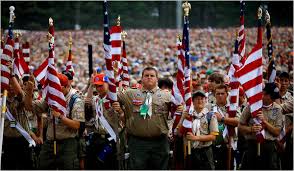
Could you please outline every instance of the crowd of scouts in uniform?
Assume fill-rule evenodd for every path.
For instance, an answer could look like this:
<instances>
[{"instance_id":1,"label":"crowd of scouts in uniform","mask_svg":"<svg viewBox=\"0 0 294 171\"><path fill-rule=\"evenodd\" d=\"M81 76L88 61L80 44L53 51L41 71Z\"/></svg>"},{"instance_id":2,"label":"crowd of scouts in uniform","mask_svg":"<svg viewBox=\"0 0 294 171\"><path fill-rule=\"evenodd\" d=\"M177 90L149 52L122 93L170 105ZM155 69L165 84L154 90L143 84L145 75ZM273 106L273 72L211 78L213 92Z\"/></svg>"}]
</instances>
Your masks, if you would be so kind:
<instances>
[{"instance_id":1,"label":"crowd of scouts in uniform","mask_svg":"<svg viewBox=\"0 0 294 171\"><path fill-rule=\"evenodd\" d=\"M136 86L123 90L118 91L118 101L113 103L109 107L109 101L106 97L109 90L108 85L108 78L102 73L95 73L90 80L86 92L78 91L71 86L73 78L69 72L63 72L58 74L63 93L66 99L69 114L65 116L53 110L49 110L46 100L37 97L41 90L35 89L36 87L33 75L22 78L12 75L9 82L10 86L7 102L7 107L20 125L27 131L37 144L36 148L29 147L28 142L15 128L9 120L5 119L2 159L1 169L94 169L176 169L175 165L180 162L174 155L181 146L177 146L177 140L185 138L191 142L191 166L181 169L195 169L208 170L219 169L223 170L227 169L227 154L228 140L222 135L228 125L235 128L237 133L233 138L235 146L232 151L232 169L293 169L293 136L292 132L293 106L293 99L289 74L285 72L279 73L276 79L276 83L264 83L263 90L263 109L258 115L263 125L257 125L253 122L243 89L239 88L239 106L236 117L230 118L227 113L229 88L224 82L224 75L217 73L211 74L208 78L208 89L206 93L201 86L192 92L192 99L194 108L193 115L192 132L181 136L180 131L172 130L173 119L171 115L172 93L171 95L172 81L167 78L160 78L157 70L152 67L147 67L142 71L141 87ZM117 136L116 140L110 140L110 134L97 117L97 112L101 112ZM265 132L265 142L260 144L260 156L257 156L257 148L256 135L262 128ZM176 109L177 113L182 113L182 118L176 129L180 128L183 120L189 115L180 104ZM285 144L278 140L284 127L286 137ZM54 155L54 134L55 134L58 154ZM55 119L56 129L53 131L53 116ZM29 120L36 117L33 123Z\"/></svg>"}]
</instances>

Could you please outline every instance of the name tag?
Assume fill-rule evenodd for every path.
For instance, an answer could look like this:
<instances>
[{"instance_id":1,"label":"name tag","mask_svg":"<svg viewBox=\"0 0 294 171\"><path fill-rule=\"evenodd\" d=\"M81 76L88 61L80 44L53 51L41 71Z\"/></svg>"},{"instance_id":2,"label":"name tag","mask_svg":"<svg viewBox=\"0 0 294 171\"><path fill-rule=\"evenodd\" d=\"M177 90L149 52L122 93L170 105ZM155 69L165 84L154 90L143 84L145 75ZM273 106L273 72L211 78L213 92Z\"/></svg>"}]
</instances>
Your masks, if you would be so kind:
<instances>
[{"instance_id":1,"label":"name tag","mask_svg":"<svg viewBox=\"0 0 294 171\"><path fill-rule=\"evenodd\" d=\"M14 120L10 121L10 126L11 128L15 128L16 126L16 122L17 121Z\"/></svg>"}]
</instances>

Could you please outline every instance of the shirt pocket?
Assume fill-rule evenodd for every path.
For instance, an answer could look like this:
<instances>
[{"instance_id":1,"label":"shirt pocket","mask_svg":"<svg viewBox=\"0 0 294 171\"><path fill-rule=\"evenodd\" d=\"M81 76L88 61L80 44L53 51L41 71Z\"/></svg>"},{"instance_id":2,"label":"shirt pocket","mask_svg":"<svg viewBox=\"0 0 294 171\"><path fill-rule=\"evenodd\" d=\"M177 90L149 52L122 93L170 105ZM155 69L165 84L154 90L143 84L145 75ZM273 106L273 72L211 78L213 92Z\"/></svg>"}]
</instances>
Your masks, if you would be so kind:
<instances>
[{"instance_id":1,"label":"shirt pocket","mask_svg":"<svg viewBox=\"0 0 294 171\"><path fill-rule=\"evenodd\" d=\"M163 100L157 99L159 100L153 101L152 108L153 106L153 113L159 115L161 115L168 114L168 110L167 106Z\"/></svg>"}]
</instances>

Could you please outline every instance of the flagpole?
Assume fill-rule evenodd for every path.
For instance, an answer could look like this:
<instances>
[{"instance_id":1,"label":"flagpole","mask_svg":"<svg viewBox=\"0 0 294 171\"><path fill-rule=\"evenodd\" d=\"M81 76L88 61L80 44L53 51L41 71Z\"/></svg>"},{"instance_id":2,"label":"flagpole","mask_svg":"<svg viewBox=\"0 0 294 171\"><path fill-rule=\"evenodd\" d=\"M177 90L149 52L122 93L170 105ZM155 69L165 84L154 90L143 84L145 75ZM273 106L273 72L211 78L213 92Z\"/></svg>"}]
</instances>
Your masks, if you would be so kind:
<instances>
[{"instance_id":1,"label":"flagpole","mask_svg":"<svg viewBox=\"0 0 294 171\"><path fill-rule=\"evenodd\" d=\"M3 93L2 100L1 104L2 103L1 117L0 138L0 167L2 167L2 151L3 139L4 127L4 123L5 119L4 118L6 111L7 106L6 105L8 93L7 89L5 89ZM15 8L14 6L10 6L9 8L10 12L9 29L8 33L10 38L12 39L13 34L12 31L12 27L14 22L15 16L14 12ZM11 70L10 71L11 73Z\"/></svg>"}]
</instances>

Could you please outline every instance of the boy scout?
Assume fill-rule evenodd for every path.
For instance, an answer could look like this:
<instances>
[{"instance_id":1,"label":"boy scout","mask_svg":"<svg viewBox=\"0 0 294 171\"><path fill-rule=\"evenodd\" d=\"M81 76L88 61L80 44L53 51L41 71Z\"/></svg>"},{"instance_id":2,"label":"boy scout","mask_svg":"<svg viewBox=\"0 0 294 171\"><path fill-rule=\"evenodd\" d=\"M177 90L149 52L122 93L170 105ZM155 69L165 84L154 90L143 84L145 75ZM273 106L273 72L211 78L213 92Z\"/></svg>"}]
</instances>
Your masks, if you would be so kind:
<instances>
[{"instance_id":1,"label":"boy scout","mask_svg":"<svg viewBox=\"0 0 294 171\"><path fill-rule=\"evenodd\" d=\"M40 156L40 169L79 169L78 152L78 141L77 137L80 126L80 122L84 122L84 103L80 97L77 94L77 90L74 89L69 85L67 76L63 74L57 74L60 81L62 91L66 98L67 108L69 115L66 117L55 111L51 111L52 116L47 116L51 118L48 124L46 136L46 140L42 148ZM44 112L48 112L48 107L47 103L43 101L35 100L33 103L33 113L40 114ZM52 117L55 117L56 125L57 156L54 156L54 143L53 121ZM69 105L70 101L74 96L78 96L75 100L71 112L69 112Z\"/></svg>"},{"instance_id":2,"label":"boy scout","mask_svg":"<svg viewBox=\"0 0 294 171\"><path fill-rule=\"evenodd\" d=\"M279 164L277 150L275 145L275 141L280 133L283 126L282 116L282 112L280 106L273 101L277 98L278 90L274 83L267 83L263 90L263 105L262 109L257 116L262 122L262 125L254 124L253 118L251 116L249 106L245 108L244 112L242 114L240 119L239 130L245 137L247 144L247 150L245 151L244 158L242 162L242 169L247 169L251 170L262 169L272 170L279 169ZM262 127L265 132L264 137L266 141L260 144L260 157L257 157L257 150L256 133L262 130Z\"/></svg>"},{"instance_id":3,"label":"boy scout","mask_svg":"<svg viewBox=\"0 0 294 171\"><path fill-rule=\"evenodd\" d=\"M108 83L108 78L103 74L96 74L92 79L92 81L89 87L87 96L85 101L86 109L86 122L87 138L89 143L87 147L86 169L118 169L118 157L117 153L118 151L117 146L118 144L119 114L123 115L123 110L117 110L119 111L118 115L115 111L119 106L114 105L120 103L115 102L113 107L110 106L110 102L107 98L107 94L109 90ZM111 132L103 126L101 118L95 117L100 114L96 112L101 112L101 115L103 115L113 131L114 131L116 138L116 142L113 140L109 141L108 139L111 135ZM93 85L99 94L93 97ZM97 100L100 106L99 111L96 111L97 106L95 104ZM104 151L107 146L109 151ZM100 156L103 155L103 157Z\"/></svg>"},{"instance_id":4,"label":"boy scout","mask_svg":"<svg viewBox=\"0 0 294 171\"><path fill-rule=\"evenodd\" d=\"M142 89L130 89L118 95L119 101L124 108L126 123L126 128L128 136L128 145L130 153L130 163L129 165L130 169L168 169L169 150L169 146L167 134L169 130L167 122L167 118L169 113L169 108L171 100L171 93L161 90L157 87L158 75L157 70L152 67L146 67L142 73Z\"/></svg>"},{"instance_id":5,"label":"boy scout","mask_svg":"<svg viewBox=\"0 0 294 171\"><path fill-rule=\"evenodd\" d=\"M289 100L293 100L293 96L292 95L289 91L290 83L290 77L288 73L286 72L282 72L279 76L279 82L280 86L279 91L280 89L281 103L282 103Z\"/></svg>"},{"instance_id":6,"label":"boy scout","mask_svg":"<svg viewBox=\"0 0 294 171\"><path fill-rule=\"evenodd\" d=\"M30 104L26 102L32 101L32 95L34 83L31 78L28 83L29 85L25 92L21 87L19 83L17 78L12 73L9 83L9 87L7 101L7 113L10 113L14 120L9 120L8 117L5 117L4 125L3 142L3 147L2 164L1 169L32 169L31 154L31 149L28 142L25 138L25 134L19 132L17 128L17 124L19 124L27 134L31 141L35 141L35 143L40 143L39 138L30 130L28 116L26 111L31 109Z\"/></svg>"},{"instance_id":7,"label":"boy scout","mask_svg":"<svg viewBox=\"0 0 294 171\"><path fill-rule=\"evenodd\" d=\"M224 83L224 76L222 74L216 73L211 74L208 78L208 84L209 82L208 87L209 91L208 96L208 103L211 104L215 104L216 100L215 95L215 88L216 86Z\"/></svg>"},{"instance_id":8,"label":"boy scout","mask_svg":"<svg viewBox=\"0 0 294 171\"><path fill-rule=\"evenodd\" d=\"M193 117L192 132L187 133L187 139L193 141L192 145L192 149L191 153L193 162L192 169L209 170L215 170L213 155L212 147L212 143L216 138L218 134L218 124L216 116L206 108L205 109L206 97L205 92L199 90L194 93L192 97L194 108Z\"/></svg>"},{"instance_id":9,"label":"boy scout","mask_svg":"<svg viewBox=\"0 0 294 171\"><path fill-rule=\"evenodd\" d=\"M227 114L228 106L227 102L228 94L228 89L226 85L222 84L215 86L215 90L216 104L212 104L210 108L210 111L214 113L218 121L219 134L216 138L216 140L213 144L213 151L215 162L215 169L219 169L223 170L227 168L226 164L228 159L227 150L227 145L228 141L227 134L225 131L227 126L237 127L238 125L240 115L238 111L237 112L236 116L233 118L229 117L228 112ZM233 168L234 159L233 150L231 156L231 167L229 168ZM234 137L233 136L234 141L237 141L237 138L236 133Z\"/></svg>"}]
</instances>

